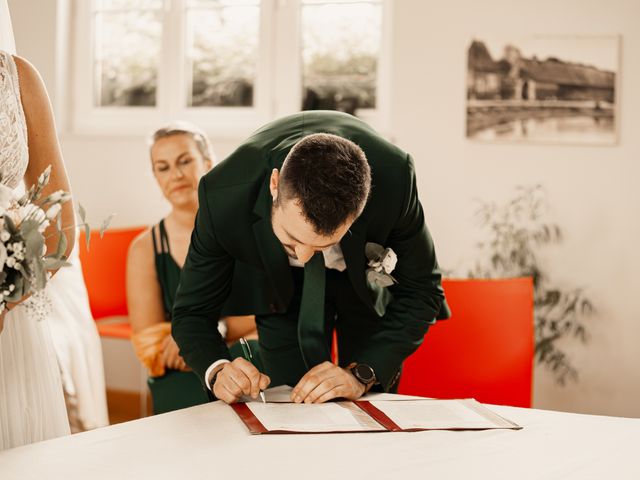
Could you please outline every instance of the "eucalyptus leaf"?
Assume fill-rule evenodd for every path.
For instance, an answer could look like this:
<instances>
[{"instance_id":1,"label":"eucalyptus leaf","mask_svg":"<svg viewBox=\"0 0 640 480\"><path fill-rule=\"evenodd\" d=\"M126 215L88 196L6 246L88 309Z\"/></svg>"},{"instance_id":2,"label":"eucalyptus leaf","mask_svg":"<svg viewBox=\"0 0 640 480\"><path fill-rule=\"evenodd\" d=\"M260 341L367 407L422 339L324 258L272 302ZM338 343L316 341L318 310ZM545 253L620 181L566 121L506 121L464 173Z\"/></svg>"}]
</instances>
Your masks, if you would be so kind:
<instances>
[{"instance_id":1,"label":"eucalyptus leaf","mask_svg":"<svg viewBox=\"0 0 640 480\"><path fill-rule=\"evenodd\" d=\"M370 242L365 243L365 253L366 257L370 260L378 260L384 251L384 247L376 243Z\"/></svg>"},{"instance_id":2,"label":"eucalyptus leaf","mask_svg":"<svg viewBox=\"0 0 640 480\"><path fill-rule=\"evenodd\" d=\"M26 258L31 260L35 257L41 257L44 246L44 238L41 233L37 230L31 230L23 236L25 244L25 254Z\"/></svg>"},{"instance_id":3,"label":"eucalyptus leaf","mask_svg":"<svg viewBox=\"0 0 640 480\"><path fill-rule=\"evenodd\" d=\"M111 213L102 223L100 229L100 237L102 240L104 233L108 227L111 221L114 217L116 213Z\"/></svg>"},{"instance_id":4,"label":"eucalyptus leaf","mask_svg":"<svg viewBox=\"0 0 640 480\"><path fill-rule=\"evenodd\" d=\"M12 235L12 236L17 234L18 230L13 221L9 215L5 215L3 216L5 223L6 230Z\"/></svg>"},{"instance_id":5,"label":"eucalyptus leaf","mask_svg":"<svg viewBox=\"0 0 640 480\"><path fill-rule=\"evenodd\" d=\"M33 272L33 281L32 283L35 291L39 291L45 288L47 280L46 272L43 262L39 260L32 262Z\"/></svg>"},{"instance_id":6,"label":"eucalyptus leaf","mask_svg":"<svg viewBox=\"0 0 640 480\"><path fill-rule=\"evenodd\" d=\"M86 223L86 212L83 206L78 201L78 212L81 219L83 223Z\"/></svg>"},{"instance_id":7,"label":"eucalyptus leaf","mask_svg":"<svg viewBox=\"0 0 640 480\"><path fill-rule=\"evenodd\" d=\"M368 269L366 273L366 277L369 284L373 284L381 288L385 288L391 286L394 282L392 278L388 275L371 269Z\"/></svg>"},{"instance_id":8,"label":"eucalyptus leaf","mask_svg":"<svg viewBox=\"0 0 640 480\"><path fill-rule=\"evenodd\" d=\"M57 248L55 254L57 258L59 258L63 255L67 248L68 242L65 235L61 230L59 233L59 238Z\"/></svg>"},{"instance_id":9,"label":"eucalyptus leaf","mask_svg":"<svg viewBox=\"0 0 640 480\"><path fill-rule=\"evenodd\" d=\"M46 270L56 270L63 267L67 267L72 265L64 258L57 258L53 256L46 256L43 261L43 265Z\"/></svg>"},{"instance_id":10,"label":"eucalyptus leaf","mask_svg":"<svg viewBox=\"0 0 640 480\"><path fill-rule=\"evenodd\" d=\"M27 268L22 264L15 264L14 269L18 271L20 274L25 280L30 278L30 270Z\"/></svg>"},{"instance_id":11,"label":"eucalyptus leaf","mask_svg":"<svg viewBox=\"0 0 640 480\"><path fill-rule=\"evenodd\" d=\"M44 268L48 270L55 270L59 268L60 268L60 266L61 260L58 259L52 256L48 256L43 259Z\"/></svg>"},{"instance_id":12,"label":"eucalyptus leaf","mask_svg":"<svg viewBox=\"0 0 640 480\"><path fill-rule=\"evenodd\" d=\"M91 230L89 225L85 223L84 226L85 234L85 238L86 248L88 252L90 248L91 234Z\"/></svg>"},{"instance_id":13,"label":"eucalyptus leaf","mask_svg":"<svg viewBox=\"0 0 640 480\"><path fill-rule=\"evenodd\" d=\"M28 235L30 235L33 231L37 231L41 223L33 219L29 219L22 222L19 229L22 236L25 237Z\"/></svg>"}]
</instances>

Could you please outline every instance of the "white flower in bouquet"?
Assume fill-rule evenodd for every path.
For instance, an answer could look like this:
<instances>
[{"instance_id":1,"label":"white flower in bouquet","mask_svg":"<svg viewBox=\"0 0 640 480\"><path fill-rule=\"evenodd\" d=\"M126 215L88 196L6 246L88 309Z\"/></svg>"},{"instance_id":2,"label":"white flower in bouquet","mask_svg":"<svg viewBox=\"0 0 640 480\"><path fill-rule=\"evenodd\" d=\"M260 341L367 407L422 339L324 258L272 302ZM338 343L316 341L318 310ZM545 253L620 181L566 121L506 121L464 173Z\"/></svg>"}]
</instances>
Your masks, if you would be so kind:
<instances>
[{"instance_id":1,"label":"white flower in bouquet","mask_svg":"<svg viewBox=\"0 0 640 480\"><path fill-rule=\"evenodd\" d=\"M46 216L48 220L53 220L58 214L61 210L61 206L58 202L50 207L49 208L46 212Z\"/></svg>"},{"instance_id":2,"label":"white flower in bouquet","mask_svg":"<svg viewBox=\"0 0 640 480\"><path fill-rule=\"evenodd\" d=\"M6 186L0 183L0 215L4 213L9 206L14 197L13 190Z\"/></svg>"},{"instance_id":3,"label":"white flower in bouquet","mask_svg":"<svg viewBox=\"0 0 640 480\"><path fill-rule=\"evenodd\" d=\"M20 207L18 211L18 216L19 220L15 223L22 223L28 220L32 220L38 224L38 228L40 232L44 232L49 225L48 217L44 211L39 206L34 204L29 203L25 205ZM61 207L58 203L56 206Z\"/></svg>"},{"instance_id":4,"label":"white flower in bouquet","mask_svg":"<svg viewBox=\"0 0 640 480\"><path fill-rule=\"evenodd\" d=\"M62 190L58 190L47 197L42 201L45 203L59 204L67 202L72 197L69 193Z\"/></svg>"}]
</instances>

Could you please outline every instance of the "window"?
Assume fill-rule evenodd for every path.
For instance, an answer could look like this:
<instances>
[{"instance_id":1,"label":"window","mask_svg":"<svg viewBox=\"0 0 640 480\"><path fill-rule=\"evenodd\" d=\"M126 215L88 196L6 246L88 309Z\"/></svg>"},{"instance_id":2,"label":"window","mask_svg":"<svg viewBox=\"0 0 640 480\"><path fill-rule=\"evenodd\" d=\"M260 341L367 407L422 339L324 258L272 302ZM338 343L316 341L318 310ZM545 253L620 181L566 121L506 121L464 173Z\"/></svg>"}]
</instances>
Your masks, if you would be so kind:
<instances>
[{"instance_id":1,"label":"window","mask_svg":"<svg viewBox=\"0 0 640 480\"><path fill-rule=\"evenodd\" d=\"M94 33L93 78L93 104L97 107L120 106L156 106L158 70L159 65L162 27L162 0L151 0L132 2L124 0L101 0L96 2L92 20Z\"/></svg>"},{"instance_id":2,"label":"window","mask_svg":"<svg viewBox=\"0 0 640 480\"><path fill-rule=\"evenodd\" d=\"M211 106L220 106L233 107L253 105L253 87L256 81L258 53L260 18L260 6L258 1L248 2L216 2L200 0L189 2L186 12L187 50L189 79L187 104L192 107Z\"/></svg>"},{"instance_id":3,"label":"window","mask_svg":"<svg viewBox=\"0 0 640 480\"><path fill-rule=\"evenodd\" d=\"M377 61L380 54L382 21L380 1L367 1L335 2L316 0L303 0L301 16L304 104L305 109L318 108L338 108L352 113L358 108L375 109L376 105Z\"/></svg>"},{"instance_id":4,"label":"window","mask_svg":"<svg viewBox=\"0 0 640 480\"><path fill-rule=\"evenodd\" d=\"M377 125L385 115L386 83L381 66L386 61L384 12L390 0L100 0L78 1L76 5L76 82L73 100L73 130L82 133L143 133L162 123L177 118L190 120L220 135L243 136L270 119L305 109L335 109L354 113Z\"/></svg>"}]
</instances>

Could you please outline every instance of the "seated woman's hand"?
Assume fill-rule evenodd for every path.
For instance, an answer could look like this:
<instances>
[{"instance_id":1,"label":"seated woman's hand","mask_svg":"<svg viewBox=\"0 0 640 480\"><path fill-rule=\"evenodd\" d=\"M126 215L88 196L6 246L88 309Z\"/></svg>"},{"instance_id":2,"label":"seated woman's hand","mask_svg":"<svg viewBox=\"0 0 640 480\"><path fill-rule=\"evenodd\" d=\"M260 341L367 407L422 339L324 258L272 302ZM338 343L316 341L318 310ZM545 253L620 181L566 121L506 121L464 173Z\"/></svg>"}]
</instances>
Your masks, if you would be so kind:
<instances>
[{"instance_id":1,"label":"seated woman's hand","mask_svg":"<svg viewBox=\"0 0 640 480\"><path fill-rule=\"evenodd\" d=\"M163 362L166 368L177 370L186 371L190 370L179 353L179 348L171 335L169 335L164 339L164 343L162 349L163 353L162 354Z\"/></svg>"}]
</instances>

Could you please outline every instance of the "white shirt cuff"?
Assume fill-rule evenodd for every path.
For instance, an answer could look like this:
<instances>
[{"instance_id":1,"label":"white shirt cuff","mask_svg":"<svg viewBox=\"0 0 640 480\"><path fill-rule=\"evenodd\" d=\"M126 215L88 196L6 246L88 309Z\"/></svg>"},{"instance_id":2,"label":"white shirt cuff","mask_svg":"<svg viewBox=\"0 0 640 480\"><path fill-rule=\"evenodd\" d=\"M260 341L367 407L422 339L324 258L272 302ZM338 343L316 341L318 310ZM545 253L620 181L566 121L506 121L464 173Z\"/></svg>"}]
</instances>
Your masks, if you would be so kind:
<instances>
[{"instance_id":1,"label":"white shirt cuff","mask_svg":"<svg viewBox=\"0 0 640 480\"><path fill-rule=\"evenodd\" d=\"M214 363L209 366L205 373L206 384L207 388L211 391L211 387L210 383L212 375L213 370L220 365L224 363L229 363L229 360L225 359L221 359L214 362Z\"/></svg>"}]
</instances>

